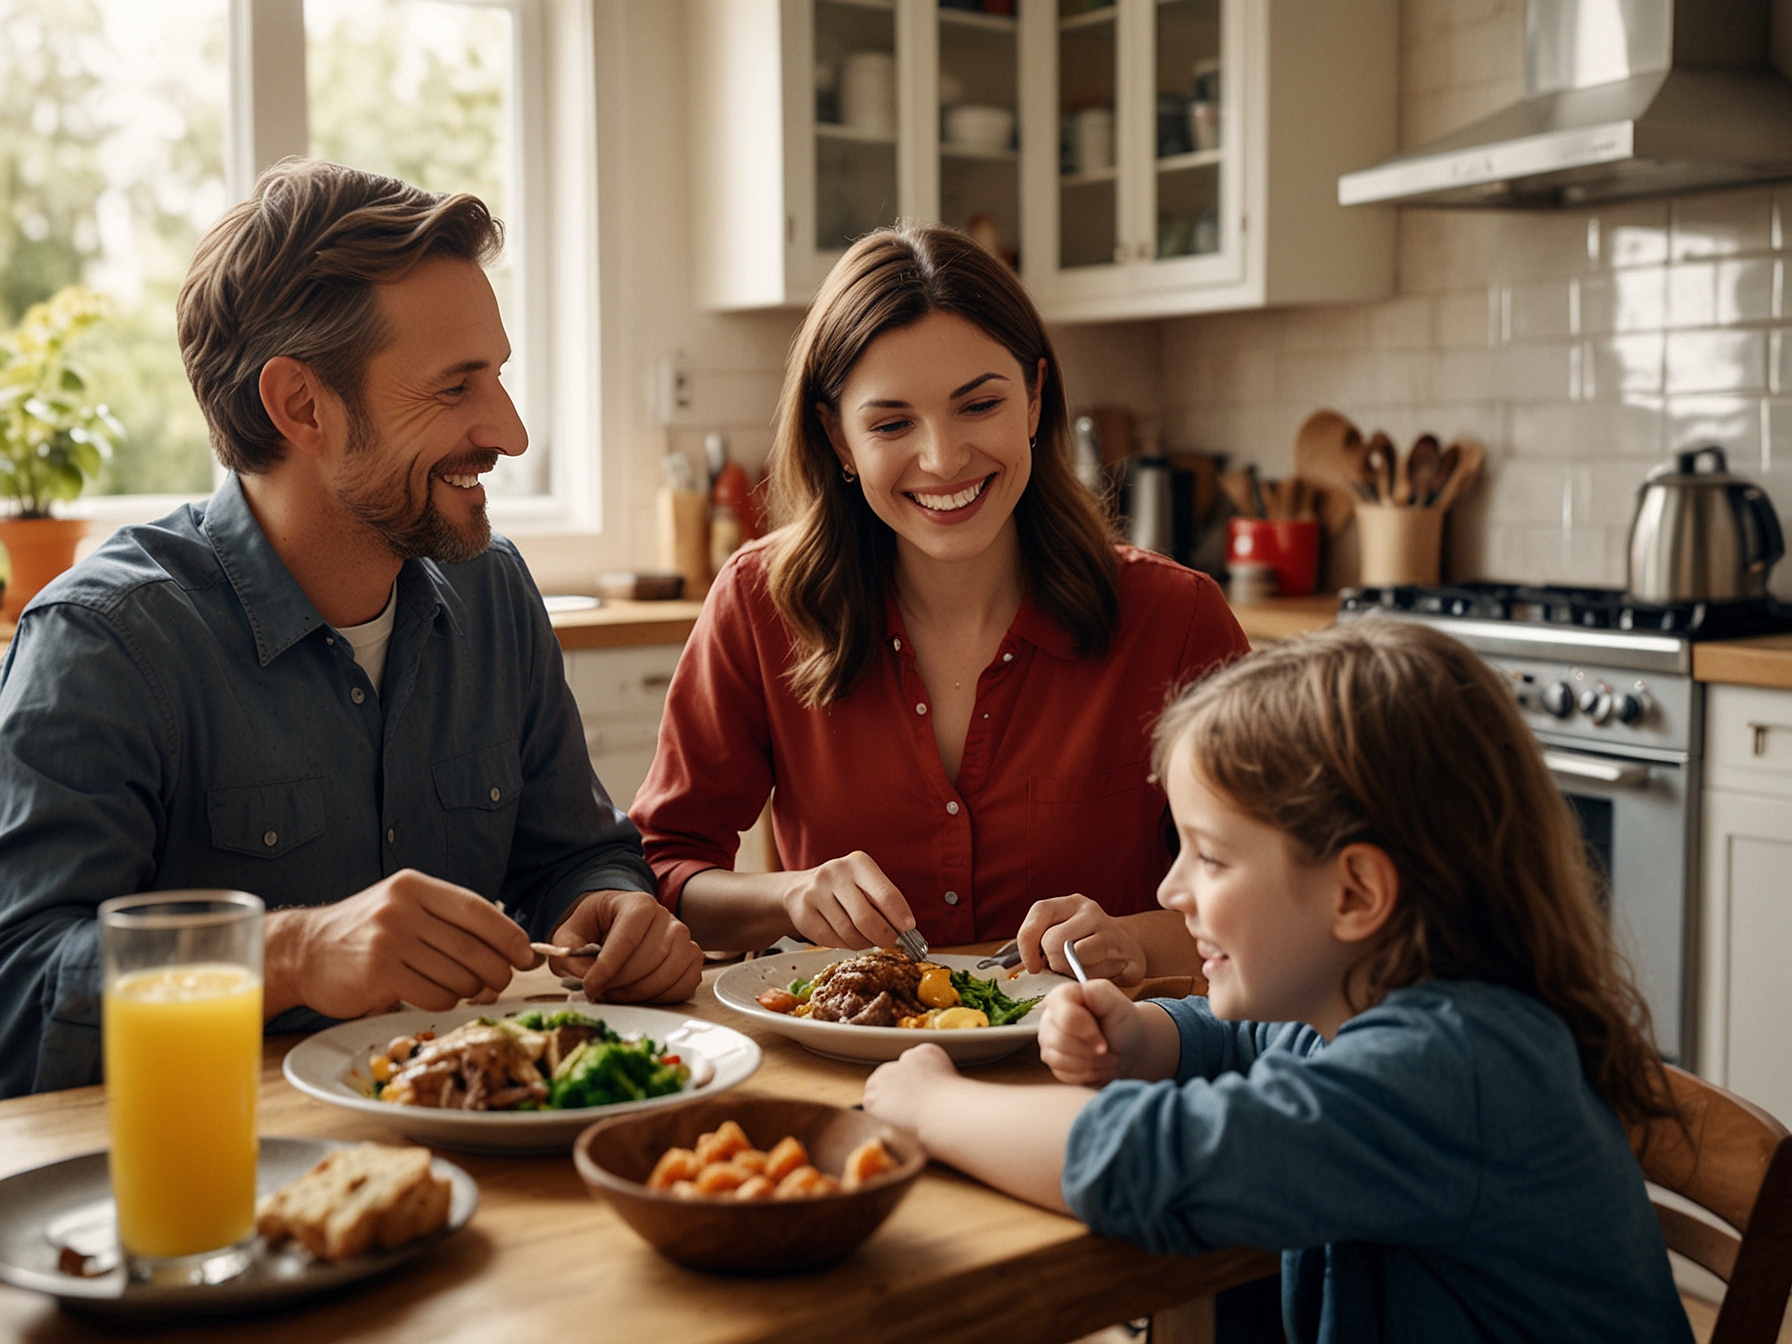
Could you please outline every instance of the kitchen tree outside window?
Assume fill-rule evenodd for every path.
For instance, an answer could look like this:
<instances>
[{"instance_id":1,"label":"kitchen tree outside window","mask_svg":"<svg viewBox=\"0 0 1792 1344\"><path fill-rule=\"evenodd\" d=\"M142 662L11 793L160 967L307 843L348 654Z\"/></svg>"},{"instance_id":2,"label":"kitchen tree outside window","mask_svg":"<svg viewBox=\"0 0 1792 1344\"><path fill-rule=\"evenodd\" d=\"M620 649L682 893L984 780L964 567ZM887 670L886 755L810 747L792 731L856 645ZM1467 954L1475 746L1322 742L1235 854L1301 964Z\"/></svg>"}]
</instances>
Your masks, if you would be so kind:
<instances>
[{"instance_id":1,"label":"kitchen tree outside window","mask_svg":"<svg viewBox=\"0 0 1792 1344\"><path fill-rule=\"evenodd\" d=\"M0 0L0 321L10 326L28 305L78 281L107 294L117 319L87 337L79 359L131 433L89 492L99 496L193 496L210 492L215 473L202 419L180 365L173 304L199 236L253 178L253 150L288 132L282 152L305 152L400 177L431 190L475 192L507 223L507 251L492 275L516 354L504 377L526 420L545 406L543 370L531 370L529 356L545 314L527 287L532 234L527 63L540 54L533 0ZM537 432L527 455L494 473L495 496L538 496L551 491L546 435ZM268 19L303 25L303 62L293 60L293 46L244 39ZM168 500L101 501L93 509L109 522L161 513Z\"/></svg>"}]
</instances>

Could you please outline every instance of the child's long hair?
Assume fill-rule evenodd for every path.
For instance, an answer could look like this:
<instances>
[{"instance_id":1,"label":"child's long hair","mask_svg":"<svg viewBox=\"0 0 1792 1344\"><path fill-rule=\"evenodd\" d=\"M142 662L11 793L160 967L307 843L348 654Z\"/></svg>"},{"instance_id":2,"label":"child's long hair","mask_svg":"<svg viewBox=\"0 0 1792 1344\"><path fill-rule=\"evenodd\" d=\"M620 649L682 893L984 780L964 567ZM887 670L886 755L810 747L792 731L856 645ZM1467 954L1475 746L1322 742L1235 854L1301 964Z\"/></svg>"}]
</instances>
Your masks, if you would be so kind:
<instances>
[{"instance_id":1,"label":"child's long hair","mask_svg":"<svg viewBox=\"0 0 1792 1344\"><path fill-rule=\"evenodd\" d=\"M1461 642L1425 626L1371 618L1269 648L1228 667L1184 694L1166 710L1156 729L1155 763L1162 779L1175 746L1187 742L1197 774L1243 812L1287 834L1309 862L1329 859L1350 843L1368 842L1388 852L1400 876L1397 907L1346 983L1366 994L1365 1009L1396 989L1432 978L1478 980L1515 988L1544 1002L1566 1022L1576 1040L1585 1077L1625 1121L1674 1113L1659 1057L1651 1043L1648 1010L1617 951L1579 828L1501 678Z\"/></svg>"}]
</instances>

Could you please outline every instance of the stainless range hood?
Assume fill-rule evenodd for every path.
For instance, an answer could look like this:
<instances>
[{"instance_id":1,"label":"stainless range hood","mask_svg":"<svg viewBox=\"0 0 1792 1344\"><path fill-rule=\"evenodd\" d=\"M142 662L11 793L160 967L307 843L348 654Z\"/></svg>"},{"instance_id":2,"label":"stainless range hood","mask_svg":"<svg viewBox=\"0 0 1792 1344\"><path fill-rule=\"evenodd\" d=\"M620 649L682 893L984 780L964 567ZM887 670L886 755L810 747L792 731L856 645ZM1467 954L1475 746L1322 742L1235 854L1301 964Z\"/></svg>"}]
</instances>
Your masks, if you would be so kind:
<instances>
[{"instance_id":1,"label":"stainless range hood","mask_svg":"<svg viewBox=\"0 0 1792 1344\"><path fill-rule=\"evenodd\" d=\"M1339 177L1340 204L1388 203L1485 208L1548 208L1792 178L1792 0L1526 0L1526 96L1521 102L1408 153Z\"/></svg>"}]
</instances>

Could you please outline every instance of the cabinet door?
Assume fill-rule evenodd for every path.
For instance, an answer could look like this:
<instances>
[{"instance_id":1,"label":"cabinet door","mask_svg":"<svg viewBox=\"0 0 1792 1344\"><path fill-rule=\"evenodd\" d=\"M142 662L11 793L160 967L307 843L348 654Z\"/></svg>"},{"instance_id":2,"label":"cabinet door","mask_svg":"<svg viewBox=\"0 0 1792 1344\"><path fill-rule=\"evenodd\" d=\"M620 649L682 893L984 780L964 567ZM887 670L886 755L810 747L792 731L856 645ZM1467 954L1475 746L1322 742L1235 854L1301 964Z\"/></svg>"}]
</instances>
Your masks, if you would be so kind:
<instances>
[{"instance_id":1,"label":"cabinet door","mask_svg":"<svg viewBox=\"0 0 1792 1344\"><path fill-rule=\"evenodd\" d=\"M793 193L793 245L802 256L793 271L806 276L810 294L851 241L873 229L894 223L903 208L899 186L899 133L907 109L903 75L908 52L900 51L898 15L895 0L794 0L792 69L788 77L813 91L803 116L793 117L795 137L806 141L801 159L811 170Z\"/></svg>"},{"instance_id":2,"label":"cabinet door","mask_svg":"<svg viewBox=\"0 0 1792 1344\"><path fill-rule=\"evenodd\" d=\"M916 141L928 148L932 172L924 177L918 213L970 233L1015 264L1021 243L1019 23L1015 15L986 13L980 0L925 0L923 19L926 29L916 50L931 49L934 78L928 115Z\"/></svg>"},{"instance_id":3,"label":"cabinet door","mask_svg":"<svg viewBox=\"0 0 1792 1344\"><path fill-rule=\"evenodd\" d=\"M1123 34L1122 8L1111 0L1032 0L1022 19L1028 25L1026 63L1029 79L1038 81L1040 96L1027 99L1027 155L1043 188L1037 193L1040 228L1031 229L1022 257L1029 276L1043 293L1070 298L1110 294L1125 286L1124 263L1130 251L1119 163L1122 53L1130 47Z\"/></svg>"},{"instance_id":4,"label":"cabinet door","mask_svg":"<svg viewBox=\"0 0 1792 1344\"><path fill-rule=\"evenodd\" d=\"M1792 1021L1792 976L1787 973L1788 952L1792 952L1792 799L1707 788L1704 796L1703 921L1702 990L1704 1031L1701 1071L1792 1126L1792 1049L1788 1046L1787 1027Z\"/></svg>"},{"instance_id":5,"label":"cabinet door","mask_svg":"<svg viewBox=\"0 0 1792 1344\"><path fill-rule=\"evenodd\" d=\"M1128 148L1131 158L1124 164L1141 197L1136 213L1146 231L1135 243L1136 283L1144 291L1232 283L1243 276L1242 221L1243 39L1239 0L1156 0L1143 27L1147 42L1136 65L1143 77L1129 93L1139 103L1132 122L1146 122L1147 130Z\"/></svg>"},{"instance_id":6,"label":"cabinet door","mask_svg":"<svg viewBox=\"0 0 1792 1344\"><path fill-rule=\"evenodd\" d=\"M566 655L566 676L579 710L593 767L613 802L622 809L629 808L653 761L667 690L682 650L682 645L652 645L637 647L574 650Z\"/></svg>"}]
</instances>

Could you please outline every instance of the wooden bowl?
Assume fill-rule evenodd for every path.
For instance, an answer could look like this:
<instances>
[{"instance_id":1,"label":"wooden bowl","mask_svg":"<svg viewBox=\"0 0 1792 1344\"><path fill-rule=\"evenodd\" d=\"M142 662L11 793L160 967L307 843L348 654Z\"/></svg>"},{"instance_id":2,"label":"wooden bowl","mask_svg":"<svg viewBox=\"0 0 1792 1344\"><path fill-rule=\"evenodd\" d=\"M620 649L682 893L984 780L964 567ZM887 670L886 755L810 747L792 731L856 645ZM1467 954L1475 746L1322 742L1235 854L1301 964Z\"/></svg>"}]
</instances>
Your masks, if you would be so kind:
<instances>
[{"instance_id":1,"label":"wooden bowl","mask_svg":"<svg viewBox=\"0 0 1792 1344\"><path fill-rule=\"evenodd\" d=\"M883 1222L907 1193L927 1161L915 1138L860 1111L814 1102L732 1094L667 1110L642 1112L598 1121L582 1132L574 1147L575 1165L594 1196L605 1195L627 1223L662 1254L689 1268L737 1274L786 1274L819 1268L844 1259ZM870 1137L880 1137L898 1165L853 1191L787 1201L738 1201L722 1198L687 1199L647 1188L644 1183L660 1156L670 1147L694 1147L700 1135L735 1119L755 1146L768 1150L788 1134L802 1141L819 1170L838 1177L849 1152Z\"/></svg>"}]
</instances>

